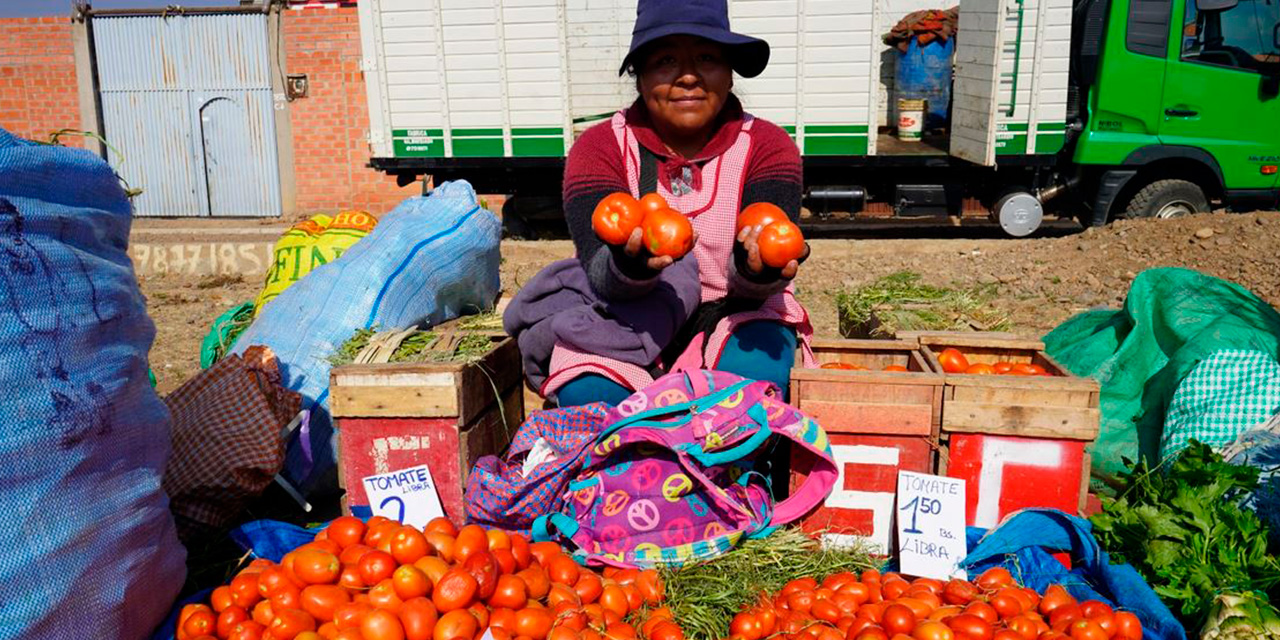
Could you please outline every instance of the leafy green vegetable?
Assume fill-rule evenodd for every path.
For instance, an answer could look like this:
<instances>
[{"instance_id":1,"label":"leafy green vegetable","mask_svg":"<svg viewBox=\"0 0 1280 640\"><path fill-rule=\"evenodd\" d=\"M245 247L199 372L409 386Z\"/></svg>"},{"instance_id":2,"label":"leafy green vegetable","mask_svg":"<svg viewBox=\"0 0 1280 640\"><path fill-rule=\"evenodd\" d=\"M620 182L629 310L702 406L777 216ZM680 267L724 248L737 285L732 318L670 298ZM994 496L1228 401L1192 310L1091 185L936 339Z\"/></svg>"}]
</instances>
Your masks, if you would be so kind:
<instances>
[{"instance_id":1,"label":"leafy green vegetable","mask_svg":"<svg viewBox=\"0 0 1280 640\"><path fill-rule=\"evenodd\" d=\"M873 336L892 335L898 331L917 330L973 330L976 326L988 331L1004 331L1010 327L1008 318L993 306L998 292L994 285L954 288L938 287L923 283L920 274L903 271L885 276L863 286L838 292L836 298L841 336L854 337L865 332Z\"/></svg>"},{"instance_id":2,"label":"leafy green vegetable","mask_svg":"<svg viewBox=\"0 0 1280 640\"><path fill-rule=\"evenodd\" d=\"M1189 630L1203 627L1217 593L1258 591L1270 597L1280 596L1280 562L1269 552L1267 528L1254 512L1243 506L1243 502L1258 485L1258 469L1228 463L1205 444L1193 441L1168 469L1152 469L1143 461L1121 476L1117 498L1103 500L1103 511L1091 517L1097 540L1117 561L1133 564Z\"/></svg>"}]
</instances>

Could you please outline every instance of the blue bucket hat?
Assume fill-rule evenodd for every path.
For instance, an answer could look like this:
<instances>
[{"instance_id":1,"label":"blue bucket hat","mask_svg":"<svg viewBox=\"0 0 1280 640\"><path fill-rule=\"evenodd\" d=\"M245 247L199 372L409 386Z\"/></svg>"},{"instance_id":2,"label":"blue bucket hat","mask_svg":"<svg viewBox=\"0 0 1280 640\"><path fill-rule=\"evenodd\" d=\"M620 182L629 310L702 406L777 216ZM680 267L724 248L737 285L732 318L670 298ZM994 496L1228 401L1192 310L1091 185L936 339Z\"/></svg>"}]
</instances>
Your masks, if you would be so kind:
<instances>
[{"instance_id":1,"label":"blue bucket hat","mask_svg":"<svg viewBox=\"0 0 1280 640\"><path fill-rule=\"evenodd\" d=\"M767 64L770 52L768 43L763 40L732 32L729 23L727 0L639 0L637 8L637 17L634 28L630 50L622 63L619 74L624 74L634 61L633 57L640 48L649 43L669 35L689 35L701 37L725 46L728 52L730 62L735 72L744 77L755 77L763 71Z\"/></svg>"}]
</instances>

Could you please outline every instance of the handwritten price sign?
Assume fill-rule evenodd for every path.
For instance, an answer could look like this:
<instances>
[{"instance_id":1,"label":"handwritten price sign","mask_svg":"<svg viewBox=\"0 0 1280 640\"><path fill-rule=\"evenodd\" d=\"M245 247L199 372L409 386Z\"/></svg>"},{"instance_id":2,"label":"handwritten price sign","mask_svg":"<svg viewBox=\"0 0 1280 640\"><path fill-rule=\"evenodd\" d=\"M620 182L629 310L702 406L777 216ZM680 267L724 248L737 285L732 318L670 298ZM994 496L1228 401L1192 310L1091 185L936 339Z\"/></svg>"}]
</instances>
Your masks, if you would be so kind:
<instances>
[{"instance_id":1,"label":"handwritten price sign","mask_svg":"<svg viewBox=\"0 0 1280 640\"><path fill-rule=\"evenodd\" d=\"M445 515L428 466L424 464L418 466L389 473L365 477L363 483L372 513L422 529L431 519Z\"/></svg>"},{"instance_id":2,"label":"handwritten price sign","mask_svg":"<svg viewBox=\"0 0 1280 640\"><path fill-rule=\"evenodd\" d=\"M899 559L901 572L909 575L942 579L965 576L965 572L957 566L967 553L965 535L965 480L900 470L897 488L897 519Z\"/></svg>"}]
</instances>

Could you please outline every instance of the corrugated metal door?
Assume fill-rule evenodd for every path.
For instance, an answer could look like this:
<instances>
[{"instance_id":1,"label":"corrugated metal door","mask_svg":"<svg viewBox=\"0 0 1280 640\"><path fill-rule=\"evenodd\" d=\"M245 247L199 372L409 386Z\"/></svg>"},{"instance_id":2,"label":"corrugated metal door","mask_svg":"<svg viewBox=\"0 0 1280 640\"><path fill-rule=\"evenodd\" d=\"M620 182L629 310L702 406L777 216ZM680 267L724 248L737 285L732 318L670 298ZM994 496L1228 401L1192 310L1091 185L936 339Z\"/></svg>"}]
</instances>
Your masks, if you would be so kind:
<instances>
[{"instance_id":1,"label":"corrugated metal door","mask_svg":"<svg viewBox=\"0 0 1280 640\"><path fill-rule=\"evenodd\" d=\"M278 216L281 212L280 183L271 90L266 17L260 14L216 14L185 16L106 16L93 18L94 40L105 138L116 151L107 153L111 164L130 186L143 189L133 204L139 216Z\"/></svg>"}]
</instances>

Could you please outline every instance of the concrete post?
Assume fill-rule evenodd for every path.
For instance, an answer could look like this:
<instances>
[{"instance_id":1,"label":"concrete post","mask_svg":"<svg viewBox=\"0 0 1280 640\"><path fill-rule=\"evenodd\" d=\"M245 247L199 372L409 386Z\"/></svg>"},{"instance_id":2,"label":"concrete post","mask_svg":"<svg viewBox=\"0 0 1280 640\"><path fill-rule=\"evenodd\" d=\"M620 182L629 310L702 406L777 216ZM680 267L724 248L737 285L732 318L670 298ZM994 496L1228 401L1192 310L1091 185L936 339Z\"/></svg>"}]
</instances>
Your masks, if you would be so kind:
<instances>
[{"instance_id":1,"label":"concrete post","mask_svg":"<svg viewBox=\"0 0 1280 640\"><path fill-rule=\"evenodd\" d=\"M294 168L294 156L293 139L286 85L286 69L287 57L283 31L284 21L284 2L271 2L268 13L268 56L270 60L270 72L280 179L282 211L286 217L291 217L297 213L297 189Z\"/></svg>"},{"instance_id":2,"label":"concrete post","mask_svg":"<svg viewBox=\"0 0 1280 640\"><path fill-rule=\"evenodd\" d=\"M90 18L80 7L72 17L72 29L73 53L76 71L79 111L79 129L101 135L102 131L97 85L97 80L92 47L92 38ZM104 147L99 139L92 137L85 137L83 141L87 149L100 156L104 156Z\"/></svg>"}]
</instances>

